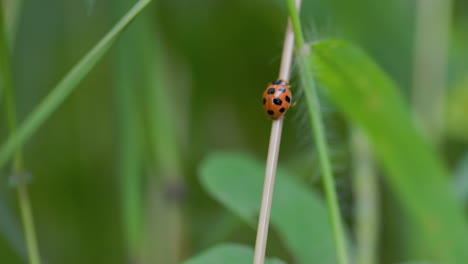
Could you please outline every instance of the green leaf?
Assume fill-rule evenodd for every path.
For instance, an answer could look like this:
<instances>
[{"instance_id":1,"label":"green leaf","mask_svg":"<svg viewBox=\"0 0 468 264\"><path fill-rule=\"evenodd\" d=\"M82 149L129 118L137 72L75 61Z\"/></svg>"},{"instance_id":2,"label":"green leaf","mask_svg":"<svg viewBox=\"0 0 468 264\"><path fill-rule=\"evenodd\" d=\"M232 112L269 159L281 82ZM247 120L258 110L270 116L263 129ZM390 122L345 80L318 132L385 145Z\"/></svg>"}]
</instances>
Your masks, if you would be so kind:
<instances>
[{"instance_id":1,"label":"green leaf","mask_svg":"<svg viewBox=\"0 0 468 264\"><path fill-rule=\"evenodd\" d=\"M418 238L424 253L444 263L468 263L468 252L465 247L468 243L468 231L461 204L455 199L447 177L448 173L434 151L418 132L411 119L411 115L402 96L395 85L379 67L362 51L345 42L335 41L325 41L312 45L312 53L310 57L314 66L314 73L319 83L326 88L330 98L346 117L364 130L367 134L379 159L387 171L385 175L388 182L413 219L418 225L420 233Z\"/></svg>"},{"instance_id":2,"label":"green leaf","mask_svg":"<svg viewBox=\"0 0 468 264\"><path fill-rule=\"evenodd\" d=\"M245 264L249 264L253 262L254 251L249 247L242 245L228 243L230 244L222 244L209 249L202 253L182 263L184 264ZM285 263L278 259L267 259L264 264L280 264Z\"/></svg>"},{"instance_id":3,"label":"green leaf","mask_svg":"<svg viewBox=\"0 0 468 264\"><path fill-rule=\"evenodd\" d=\"M275 190L273 198L271 214L271 225L278 233L287 248L296 258L299 263L316 264L331 264L336 263L335 252L328 212L322 200L314 193L305 186L295 181L293 176L286 171L279 168L277 174ZM216 199L251 225L252 228L256 228L258 214L260 207L264 174L264 165L247 155L238 153L214 153L205 159L200 168L201 183L206 190Z\"/></svg>"},{"instance_id":4,"label":"green leaf","mask_svg":"<svg viewBox=\"0 0 468 264\"><path fill-rule=\"evenodd\" d=\"M30 138L37 130L71 93L78 85L81 80L86 76L112 45L120 34L126 27L146 6L151 0L140 0L128 11L106 35L78 62L52 90L40 104L32 112L19 127L16 133L8 138L6 142L0 149L0 168L4 166L7 161L11 158L12 154Z\"/></svg>"}]
</instances>

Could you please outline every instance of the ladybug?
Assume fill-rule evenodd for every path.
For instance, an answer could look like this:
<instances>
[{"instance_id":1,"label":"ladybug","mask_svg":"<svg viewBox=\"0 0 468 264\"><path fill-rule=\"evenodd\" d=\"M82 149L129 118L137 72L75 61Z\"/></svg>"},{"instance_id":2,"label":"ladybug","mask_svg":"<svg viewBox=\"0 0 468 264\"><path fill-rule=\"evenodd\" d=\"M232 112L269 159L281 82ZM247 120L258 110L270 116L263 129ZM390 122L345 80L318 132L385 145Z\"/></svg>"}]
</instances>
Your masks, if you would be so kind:
<instances>
[{"instance_id":1,"label":"ladybug","mask_svg":"<svg viewBox=\"0 0 468 264\"><path fill-rule=\"evenodd\" d=\"M286 80L279 79L270 84L266 89L263 94L263 108L265 112L269 118L274 120L284 115L289 108L291 104L292 97L289 84Z\"/></svg>"}]
</instances>

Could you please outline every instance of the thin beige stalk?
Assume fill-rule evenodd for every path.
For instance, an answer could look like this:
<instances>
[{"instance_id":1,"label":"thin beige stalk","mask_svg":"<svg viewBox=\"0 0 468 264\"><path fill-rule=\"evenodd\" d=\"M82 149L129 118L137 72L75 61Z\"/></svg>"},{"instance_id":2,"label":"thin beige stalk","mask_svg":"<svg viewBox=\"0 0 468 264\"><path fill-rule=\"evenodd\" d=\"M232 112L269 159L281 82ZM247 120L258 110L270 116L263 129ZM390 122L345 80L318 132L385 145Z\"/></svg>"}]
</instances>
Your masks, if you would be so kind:
<instances>
[{"instance_id":1,"label":"thin beige stalk","mask_svg":"<svg viewBox=\"0 0 468 264\"><path fill-rule=\"evenodd\" d=\"M450 42L450 30L453 5L453 0L418 0L416 7L416 30L414 42L414 69L412 98L417 121L421 124L429 139L437 145L439 145L443 137L444 112L449 44Z\"/></svg>"},{"instance_id":2,"label":"thin beige stalk","mask_svg":"<svg viewBox=\"0 0 468 264\"><path fill-rule=\"evenodd\" d=\"M267 160L266 167L264 185L260 213L258 224L254 260L254 264L262 264L264 263L268 232L271 204L273 195L277 164L280 147L281 137L283 122L283 117L280 117L279 119L272 121L272 126ZM288 23L284 42L282 58L279 75L279 78L285 80L289 80L291 68L293 51L294 49L294 35L290 20ZM301 0L296 0L296 7L300 9Z\"/></svg>"},{"instance_id":3,"label":"thin beige stalk","mask_svg":"<svg viewBox=\"0 0 468 264\"><path fill-rule=\"evenodd\" d=\"M21 9L23 4L23 0L3 0L4 10L4 15L3 13L5 26L4 30L6 34L8 46L12 48L16 47L14 42L16 35L18 31L19 20Z\"/></svg>"},{"instance_id":4,"label":"thin beige stalk","mask_svg":"<svg viewBox=\"0 0 468 264\"><path fill-rule=\"evenodd\" d=\"M354 169L353 174L353 183L356 206L355 228L356 238L356 264L373 264L378 263L378 246L379 224L379 192L377 175L371 149L367 138L363 131L357 128L353 128L351 136Z\"/></svg>"}]
</instances>

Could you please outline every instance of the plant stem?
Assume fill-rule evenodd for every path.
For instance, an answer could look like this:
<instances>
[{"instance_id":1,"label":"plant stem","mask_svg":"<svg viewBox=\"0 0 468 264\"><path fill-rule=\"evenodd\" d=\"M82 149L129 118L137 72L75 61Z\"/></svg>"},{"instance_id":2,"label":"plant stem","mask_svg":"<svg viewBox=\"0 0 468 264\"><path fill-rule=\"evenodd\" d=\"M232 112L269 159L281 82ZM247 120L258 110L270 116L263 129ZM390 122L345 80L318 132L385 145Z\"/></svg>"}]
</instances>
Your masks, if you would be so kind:
<instances>
[{"instance_id":1,"label":"plant stem","mask_svg":"<svg viewBox=\"0 0 468 264\"><path fill-rule=\"evenodd\" d=\"M149 153L147 161L152 175L146 182L142 189L143 193L143 202L146 209L142 214L143 232L140 236L141 258L144 263L154 263L175 264L180 262L184 240L182 211L180 206L183 201L185 186L182 169L180 148L176 126L174 108L177 104L174 100L171 88L175 88L174 83L167 77L168 73L164 71L164 56L167 52L162 43L157 23L154 19L155 8L151 8L135 23L129 35L124 39L127 48L122 51L133 50L131 56L127 56L129 62L126 70L131 77L133 88L133 97L138 97L140 115L142 122L147 125L147 145L145 151ZM130 65L140 65L139 70ZM139 116L135 113L133 118ZM131 2L126 0L122 2Z\"/></svg>"},{"instance_id":2,"label":"plant stem","mask_svg":"<svg viewBox=\"0 0 468 264\"><path fill-rule=\"evenodd\" d=\"M18 21L20 16L19 15L23 4L23 0L3 0L4 9L3 7L4 15L4 31L6 35L7 42L9 47L14 47L14 41L16 36L17 30L19 24Z\"/></svg>"},{"instance_id":3,"label":"plant stem","mask_svg":"<svg viewBox=\"0 0 468 264\"><path fill-rule=\"evenodd\" d=\"M166 75L161 66L164 60L164 48L159 36L159 27L148 20L141 33L142 47L144 54L152 54L146 58L143 54L144 64L151 70L144 76L146 83L144 87L146 114L149 126L151 147L157 178L153 180L149 191L157 197L149 197L153 212L150 216L152 226L157 235L153 246L157 246L158 252L154 255L155 263L177 264L181 261L181 252L184 238L183 227L183 219L181 207L185 194L185 186L182 169L180 148L176 130L173 95L170 90L171 84L165 77Z\"/></svg>"},{"instance_id":4,"label":"plant stem","mask_svg":"<svg viewBox=\"0 0 468 264\"><path fill-rule=\"evenodd\" d=\"M135 32L137 24L134 24L128 31L123 34L121 40L116 47L115 57L117 62L115 71L116 83L116 106L118 111L119 129L119 143L120 147L119 156L119 166L122 210L123 226L126 242L128 263L141 263L142 256L141 255L143 217L142 166L141 144L140 140L141 136L141 120L137 107L136 95L138 92L139 83L134 81L140 79L135 75L140 71L135 71L133 66L139 62L135 59L136 50L133 49ZM123 4L129 1L119 1L115 6L127 6ZM120 15L122 8L116 8Z\"/></svg>"},{"instance_id":5,"label":"plant stem","mask_svg":"<svg viewBox=\"0 0 468 264\"><path fill-rule=\"evenodd\" d=\"M21 167L21 161L15 158L14 164L13 174L15 175L17 182L17 190L20 208L23 227L24 229L26 243L29 260L30 264L40 264L40 255L38 246L37 241L32 210L26 182L24 178L24 173Z\"/></svg>"},{"instance_id":6,"label":"plant stem","mask_svg":"<svg viewBox=\"0 0 468 264\"><path fill-rule=\"evenodd\" d=\"M31 205L26 183L24 176L22 152L21 148L18 147L14 153L13 164L13 175L16 179L17 188L17 192L22 221L29 259L30 264L40 264L40 256L37 241ZM0 58L1 80L2 80L1 87L3 87L5 98L5 104L8 122L11 136L16 134L16 114L13 91L12 78L9 57L9 52L6 39L2 5L0 2Z\"/></svg>"},{"instance_id":7,"label":"plant stem","mask_svg":"<svg viewBox=\"0 0 468 264\"><path fill-rule=\"evenodd\" d=\"M255 248L254 257L254 264L262 264L264 263L267 241L270 215L271 205L273 194L278 158L280 147L283 122L283 117L281 117L272 121L272 126L269 145L268 154L266 165L265 176L259 219L258 224ZM287 81L290 77L292 58L294 47L294 35L290 21L288 21L283 48L282 58L280 67L279 78ZM294 8L300 9L301 0L296 0Z\"/></svg>"},{"instance_id":8,"label":"plant stem","mask_svg":"<svg viewBox=\"0 0 468 264\"><path fill-rule=\"evenodd\" d=\"M374 162L368 141L364 134L356 128L353 128L351 142L352 143L354 171L354 189L356 204L356 240L357 247L356 252L356 264L372 264L376 263L377 253L377 243L379 224L379 216L378 212L379 203L377 179L374 166Z\"/></svg>"},{"instance_id":9,"label":"plant stem","mask_svg":"<svg viewBox=\"0 0 468 264\"><path fill-rule=\"evenodd\" d=\"M453 0L417 0L415 11L415 23L412 92L411 97L413 108L414 119L427 139L437 148L441 147L443 142L445 109L448 55L449 50L451 17ZM421 244L428 242L419 238L417 228L417 224L411 222L410 219L403 219L404 223L399 224L404 227L402 232L407 250L407 254L414 258L425 254L421 250Z\"/></svg>"},{"instance_id":10,"label":"plant stem","mask_svg":"<svg viewBox=\"0 0 468 264\"><path fill-rule=\"evenodd\" d=\"M452 0L418 0L416 3L416 28L414 50L414 72L412 97L416 118L420 122L429 138L437 145L441 142L443 134L444 112L448 55L452 6Z\"/></svg>"},{"instance_id":11,"label":"plant stem","mask_svg":"<svg viewBox=\"0 0 468 264\"><path fill-rule=\"evenodd\" d=\"M296 50L298 57L300 69L300 75L305 89L304 89L309 110L313 134L317 148L322 174L328 209L330 214L338 262L340 264L347 264L349 261L345 235L335 187L335 184L328 152L328 148L320 105L312 73L312 68L307 55L308 47L304 45L304 41L298 12L295 7L294 0L287 0L288 8L296 39Z\"/></svg>"},{"instance_id":12,"label":"plant stem","mask_svg":"<svg viewBox=\"0 0 468 264\"><path fill-rule=\"evenodd\" d=\"M272 126L266 167L264 185L263 189L260 213L258 224L254 258L254 264L262 264L264 263L268 232L270 213L276 173L277 163L279 152L283 121L282 116L280 118L272 122Z\"/></svg>"}]
</instances>

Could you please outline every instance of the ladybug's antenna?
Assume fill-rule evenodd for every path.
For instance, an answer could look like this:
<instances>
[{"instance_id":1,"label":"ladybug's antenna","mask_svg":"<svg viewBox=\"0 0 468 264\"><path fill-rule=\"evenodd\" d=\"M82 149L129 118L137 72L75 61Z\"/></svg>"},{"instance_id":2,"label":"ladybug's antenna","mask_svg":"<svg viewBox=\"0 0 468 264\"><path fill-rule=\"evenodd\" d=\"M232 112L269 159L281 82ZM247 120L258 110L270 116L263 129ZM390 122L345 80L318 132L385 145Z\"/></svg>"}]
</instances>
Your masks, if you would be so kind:
<instances>
[{"instance_id":1,"label":"ladybug's antenna","mask_svg":"<svg viewBox=\"0 0 468 264\"><path fill-rule=\"evenodd\" d=\"M272 121L272 126L270 138L263 191L260 213L258 224L254 260L254 264L264 264L265 253L267 241L271 206L273 194L279 150L280 148L281 136L284 116L280 116L279 118ZM288 82L290 75L294 46L294 35L291 23L289 19L285 36L285 37L278 81L282 80ZM297 10L300 10L301 0L295 0Z\"/></svg>"}]
</instances>

